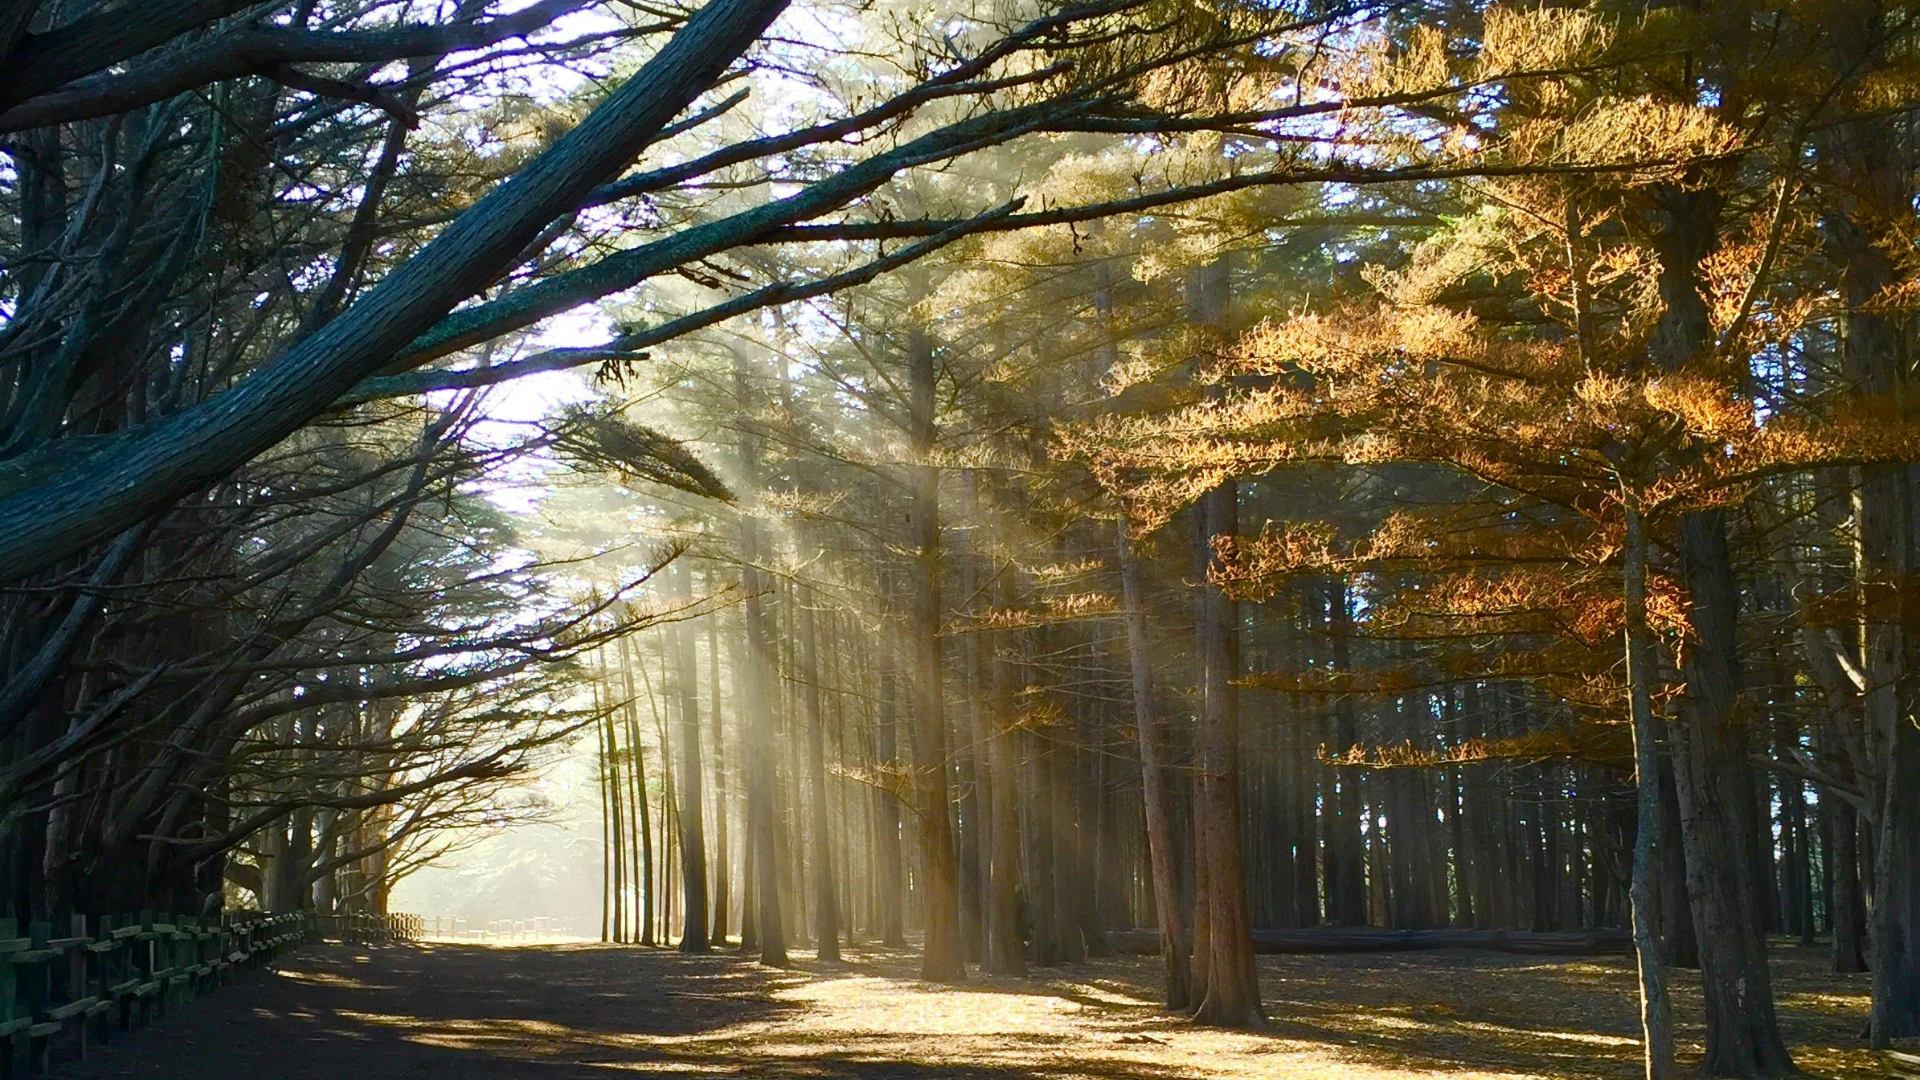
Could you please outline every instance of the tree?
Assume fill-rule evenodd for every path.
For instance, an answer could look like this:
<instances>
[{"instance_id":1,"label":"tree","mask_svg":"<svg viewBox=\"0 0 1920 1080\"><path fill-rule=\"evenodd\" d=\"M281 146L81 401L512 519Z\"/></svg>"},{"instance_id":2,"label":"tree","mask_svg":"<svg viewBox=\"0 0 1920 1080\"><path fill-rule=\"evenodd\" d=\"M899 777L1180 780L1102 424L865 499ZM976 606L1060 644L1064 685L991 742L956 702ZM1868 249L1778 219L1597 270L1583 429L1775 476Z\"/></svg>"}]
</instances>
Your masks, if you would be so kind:
<instances>
[{"instance_id":1,"label":"tree","mask_svg":"<svg viewBox=\"0 0 1920 1080\"><path fill-rule=\"evenodd\" d=\"M1546 548L1409 514L1351 548L1320 527L1238 539L1220 580L1257 581L1264 596L1289 575L1326 567L1450 566L1459 586L1425 586L1446 601L1418 606L1460 614L1604 602L1617 620L1619 583L1597 596L1567 588L1581 550L1620 552L1623 504L1659 523L1677 597L1669 628L1680 677L1671 730L1690 898L1708 996L1708 1071L1726 1075L1772 1074L1792 1069L1769 1003L1753 820L1748 730L1738 718L1737 586L1727 518L1751 486L1778 475L1841 463L1903 462L1912 454L1905 422L1857 425L1835 401L1769 401L1758 417L1751 405L1754 366L1795 348L1811 310L1786 266L1797 240L1784 214L1742 216L1765 183L1726 164L1752 153L1732 127L1739 111L1654 97L1598 103L1564 87L1561 95L1525 96L1503 111L1496 145L1524 154L1541 147L1528 126L1550 117L1569 148L1628 132L1641 141L1649 171L1596 179L1536 177L1496 182L1500 200L1428 246L1408 266L1375 273L1387 303L1277 321L1224 362L1215 378L1260 379L1255 386L1167 417L1106 424L1070 444L1148 521L1234 475L1259 475L1286 462L1333 459L1361 465L1439 460L1504 489L1502 517L1547 539L1583 518L1592 538L1552 540ZM1737 14L1728 17L1710 72L1734 85L1753 67ZM1663 1072L1657 980L1647 983L1650 1071ZM1471 298L1463 282L1477 273L1497 284L1505 271L1522 291ZM1653 769L1640 769L1642 828L1654 828ZM1489 558L1503 565L1490 582L1467 568ZM1641 73L1655 85L1672 70L1651 59ZM1791 103L1802 117L1825 107L1825 97ZM1778 160L1796 160L1803 119ZM1581 130L1559 111L1585 101ZM1776 208L1799 179L1775 181ZM1620 30L1622 43L1660 22ZM1487 46L1524 39L1489 33ZM1579 39L1568 26L1556 39L1564 46Z\"/></svg>"},{"instance_id":2,"label":"tree","mask_svg":"<svg viewBox=\"0 0 1920 1080\"><path fill-rule=\"evenodd\" d=\"M785 5L779 0L720 0L695 15L645 66L581 124L496 190L479 200L356 303L290 347L260 372L198 406L89 442L84 453L48 446L15 450L0 511L8 539L0 549L0 559L19 573L31 572L119 533L261 453L334 404L359 382L388 367L453 307L509 271L539 234L637 156L754 41ZM531 321L525 300L515 301L518 312L491 328L496 332Z\"/></svg>"},{"instance_id":3,"label":"tree","mask_svg":"<svg viewBox=\"0 0 1920 1080\"><path fill-rule=\"evenodd\" d=\"M709 949L707 887L700 720L696 648L693 630L686 620L674 627L672 643L679 721L679 816L681 825L683 898L683 930L680 946L682 952L699 953ZM682 566L676 575L675 590L683 610L692 604L691 570Z\"/></svg>"},{"instance_id":4,"label":"tree","mask_svg":"<svg viewBox=\"0 0 1920 1080\"><path fill-rule=\"evenodd\" d=\"M1240 672L1238 643L1239 623L1233 600L1222 591L1205 587L1198 592L1196 620L1199 710L1197 739L1198 790L1195 810L1196 858L1204 868L1196 907L1200 908L1194 942L1195 988L1200 996L1194 1015L1197 1022L1230 1027L1261 1027L1265 1022L1253 957L1242 860L1238 716L1235 687ZM1227 478L1201 495L1196 510L1196 563L1203 576L1210 572L1216 545L1238 533L1238 494L1233 480ZM1197 273L1188 288L1194 323L1209 329L1223 328L1229 280L1225 263L1218 261Z\"/></svg>"}]
</instances>

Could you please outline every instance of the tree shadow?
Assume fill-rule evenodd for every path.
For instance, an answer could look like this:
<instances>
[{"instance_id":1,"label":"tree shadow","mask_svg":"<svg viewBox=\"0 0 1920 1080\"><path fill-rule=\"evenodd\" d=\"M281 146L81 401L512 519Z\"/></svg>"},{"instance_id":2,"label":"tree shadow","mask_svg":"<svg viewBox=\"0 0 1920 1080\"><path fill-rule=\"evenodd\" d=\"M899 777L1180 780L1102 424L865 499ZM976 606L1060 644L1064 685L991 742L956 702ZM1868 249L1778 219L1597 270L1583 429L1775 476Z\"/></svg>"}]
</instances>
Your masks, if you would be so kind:
<instances>
[{"instance_id":1,"label":"tree shadow","mask_svg":"<svg viewBox=\"0 0 1920 1080\"><path fill-rule=\"evenodd\" d=\"M1273 1026L1258 1035L1201 1030L1158 1008L1157 958L1124 957L1033 971L1031 978L980 978L957 988L917 983L917 961L908 950L850 948L841 964L811 964L801 952L794 970L767 969L728 950L694 957L663 950L588 945L511 947L437 943L403 947L319 947L302 953L277 974L252 976L63 1071L71 1079L216 1077L333 1080L420 1078L531 1080L619 1075L936 1080L1084 1077L1093 1080L1159 1080L1216 1075L1295 1077L1471 1073L1600 1079L1638 1075L1632 972L1622 961L1560 961L1461 953L1262 958L1261 973ZM1811 1006L1782 1005L1791 1034L1832 1036L1834 998L1803 959L1782 980ZM1679 995L1683 1037L1698 1038L1696 1008L1683 979ZM1853 1058L1838 1051L1823 1075L1849 1075Z\"/></svg>"}]
</instances>

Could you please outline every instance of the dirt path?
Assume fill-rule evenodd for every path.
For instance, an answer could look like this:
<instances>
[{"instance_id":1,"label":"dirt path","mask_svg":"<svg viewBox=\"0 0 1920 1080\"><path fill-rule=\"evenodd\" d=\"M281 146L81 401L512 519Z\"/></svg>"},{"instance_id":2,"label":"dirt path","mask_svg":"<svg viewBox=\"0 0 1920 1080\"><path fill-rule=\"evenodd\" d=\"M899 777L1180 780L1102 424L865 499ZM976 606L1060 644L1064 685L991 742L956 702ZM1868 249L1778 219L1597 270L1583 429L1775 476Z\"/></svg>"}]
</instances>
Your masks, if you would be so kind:
<instances>
[{"instance_id":1,"label":"dirt path","mask_svg":"<svg viewBox=\"0 0 1920 1080\"><path fill-rule=\"evenodd\" d=\"M252 976L157 1028L124 1038L58 1073L69 1080L133 1077L160 1080L567 1080L631 1075L932 1080L1119 1080L1445 1077L1631 1077L1637 1072L1630 973L1619 962L1555 961L1462 953L1264 958L1262 975L1275 1028L1263 1036L1196 1030L1162 1015L1152 1004L1152 961L1121 959L1087 964L1032 980L994 979L947 991L916 984L906 955L861 951L831 970L772 972L730 955L684 957L672 952L595 946L495 947L431 944L373 949L328 946L309 949L276 974ZM1803 1064L1819 1076L1881 1075L1849 1031L1864 988L1820 974L1813 957L1789 957L1780 972L1783 1011Z\"/></svg>"}]
</instances>

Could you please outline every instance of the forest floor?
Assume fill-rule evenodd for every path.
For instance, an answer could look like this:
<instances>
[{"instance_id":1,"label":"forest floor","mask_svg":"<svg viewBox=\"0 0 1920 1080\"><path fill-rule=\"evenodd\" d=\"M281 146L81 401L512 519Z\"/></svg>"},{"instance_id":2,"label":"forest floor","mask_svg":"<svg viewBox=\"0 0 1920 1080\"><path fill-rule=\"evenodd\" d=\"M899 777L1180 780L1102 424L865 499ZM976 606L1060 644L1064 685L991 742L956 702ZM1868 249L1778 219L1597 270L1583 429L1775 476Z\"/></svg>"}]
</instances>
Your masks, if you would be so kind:
<instances>
[{"instance_id":1,"label":"forest floor","mask_svg":"<svg viewBox=\"0 0 1920 1080\"><path fill-rule=\"evenodd\" d=\"M117 1078L275 1080L565 1080L622 1076L1047 1080L1116 1080L1457 1077L1626 1078L1638 1074L1633 974L1627 959L1547 959L1455 951L1347 956L1262 957L1261 974L1273 1030L1259 1035L1194 1029L1155 1008L1156 958L1117 958L1042 972L1032 979L980 978L962 988L936 988L913 982L913 958L906 952L855 950L842 965L814 965L801 953L797 971L771 971L728 953L689 958L673 952L595 945L498 946L431 943L415 946L308 948L274 974L250 976L156 1028L125 1037L58 1071L69 1080ZM1827 975L1820 949L1776 946L1776 989L1787 1034L1803 1067L1814 1076L1879 1079L1886 1071L1856 1037L1865 1011L1866 978ZM1678 1005L1691 1055L1698 1055L1698 994L1683 981Z\"/></svg>"}]
</instances>

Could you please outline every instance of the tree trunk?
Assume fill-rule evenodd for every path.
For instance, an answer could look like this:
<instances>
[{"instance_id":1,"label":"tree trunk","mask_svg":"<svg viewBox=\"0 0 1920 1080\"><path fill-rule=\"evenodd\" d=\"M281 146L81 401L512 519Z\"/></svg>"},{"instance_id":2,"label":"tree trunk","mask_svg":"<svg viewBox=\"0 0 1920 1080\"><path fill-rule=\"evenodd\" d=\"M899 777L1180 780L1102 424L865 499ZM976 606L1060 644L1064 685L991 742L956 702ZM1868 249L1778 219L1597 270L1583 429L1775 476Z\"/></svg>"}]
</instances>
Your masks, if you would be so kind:
<instances>
[{"instance_id":1,"label":"tree trunk","mask_svg":"<svg viewBox=\"0 0 1920 1080\"><path fill-rule=\"evenodd\" d=\"M875 913L880 938L885 945L897 947L905 944L903 910L905 892L901 845L901 804L893 788L898 773L897 728L897 655L889 642L882 642L880 646L882 668L880 682L880 706L875 745L882 781L874 791L875 880L874 885Z\"/></svg>"},{"instance_id":2,"label":"tree trunk","mask_svg":"<svg viewBox=\"0 0 1920 1080\"><path fill-rule=\"evenodd\" d=\"M1086 957L1079 919L1080 898L1091 884L1081 875L1078 856L1078 842L1086 825L1075 820L1071 749L1069 740L1051 736L1040 759L1050 806L1046 816L1051 823L1053 866L1051 896L1041 900L1051 904L1055 941L1055 959L1061 963L1078 963Z\"/></svg>"},{"instance_id":3,"label":"tree trunk","mask_svg":"<svg viewBox=\"0 0 1920 1080\"><path fill-rule=\"evenodd\" d=\"M1147 632L1145 587L1124 516L1116 522L1116 540L1121 579L1139 751L1141 761L1146 828L1156 910L1166 974L1165 991L1167 1008L1179 1011L1193 1006L1189 993L1189 959L1186 954L1187 930L1179 895L1168 779L1170 762L1165 731L1154 710L1153 685Z\"/></svg>"},{"instance_id":4,"label":"tree trunk","mask_svg":"<svg viewBox=\"0 0 1920 1080\"><path fill-rule=\"evenodd\" d=\"M1016 679L1014 634L996 633L988 689L988 722L991 726L988 751L993 793L989 875L988 879L986 971L991 974L1025 975L1026 965L1020 926L1021 840L1019 826L1019 795L1015 695ZM995 592L999 606L1010 609L1014 600L1013 565L1000 566Z\"/></svg>"},{"instance_id":5,"label":"tree trunk","mask_svg":"<svg viewBox=\"0 0 1920 1080\"><path fill-rule=\"evenodd\" d=\"M1871 1041L1877 1049L1886 1049L1892 1039L1920 1036L1920 868L1915 854L1920 852L1920 727L1908 716L1896 716L1884 735L1882 795L1876 853L1871 930L1873 983Z\"/></svg>"},{"instance_id":6,"label":"tree trunk","mask_svg":"<svg viewBox=\"0 0 1920 1080\"><path fill-rule=\"evenodd\" d=\"M1842 973L1858 973L1867 971L1865 956L1866 913L1858 853L1858 812L1843 796L1823 792L1821 804L1828 829L1828 861L1832 882L1829 916L1832 936L1832 969Z\"/></svg>"},{"instance_id":7,"label":"tree trunk","mask_svg":"<svg viewBox=\"0 0 1920 1080\"><path fill-rule=\"evenodd\" d=\"M1632 740L1634 750L1637 818L1632 854L1629 890L1632 929L1639 978L1644 1074L1647 1080L1669 1080L1674 1074L1673 1025L1661 946L1658 937L1654 874L1654 844L1661 831L1660 772L1652 703L1653 645L1647 623L1645 570L1647 558L1647 541L1636 492L1628 492L1623 574Z\"/></svg>"},{"instance_id":8,"label":"tree trunk","mask_svg":"<svg viewBox=\"0 0 1920 1080\"><path fill-rule=\"evenodd\" d=\"M637 693L633 672L641 660L626 638L621 637L619 643L624 699L622 709L628 728L629 785L625 794L634 809L627 817L630 828L637 819L636 837L638 852L627 851L632 863L632 879L637 900L638 942L649 947L655 945L654 839L642 746L638 736ZM615 783L615 801L623 797L620 785ZM622 940L634 940L631 931Z\"/></svg>"},{"instance_id":9,"label":"tree trunk","mask_svg":"<svg viewBox=\"0 0 1920 1080\"><path fill-rule=\"evenodd\" d=\"M1858 665L1866 686L1861 698L1866 742L1878 749L1878 788L1867 785L1877 821L1871 918L1872 971L1871 1039L1882 1050L1891 1039L1920 1035L1920 860L1913 856L1920 848L1920 728L1908 712L1914 700L1903 595L1911 569L1914 523L1908 465L1885 464L1859 467L1854 488L1855 576L1859 606ZM1845 309L1843 364L1847 381L1859 394L1897 403L1905 396L1905 329L1890 312L1869 307L1901 277L1886 244L1888 226L1911 216L1911 179L1883 118L1869 115L1827 131L1822 148L1835 179L1835 209L1824 216L1823 232L1841 273ZM1831 23L1837 62L1843 69L1871 71L1886 65L1886 16L1876 5L1851 5L1836 13Z\"/></svg>"},{"instance_id":10,"label":"tree trunk","mask_svg":"<svg viewBox=\"0 0 1920 1080\"><path fill-rule=\"evenodd\" d=\"M1700 966L1698 936L1695 930L1688 892L1684 841L1681 834L1679 801L1673 774L1674 759L1670 756L1660 760L1663 834L1656 844L1662 855L1662 869L1657 878L1661 886L1660 892L1663 959L1668 967L1695 970Z\"/></svg>"},{"instance_id":11,"label":"tree trunk","mask_svg":"<svg viewBox=\"0 0 1920 1080\"><path fill-rule=\"evenodd\" d=\"M801 676L805 683L803 694L808 722L807 745L812 843L810 868L814 901L814 926L818 961L839 961L839 913L834 881L832 848L827 807L824 718L819 667L816 616L811 606L806 606L801 638Z\"/></svg>"},{"instance_id":12,"label":"tree trunk","mask_svg":"<svg viewBox=\"0 0 1920 1080\"><path fill-rule=\"evenodd\" d=\"M617 897L615 890L614 863L618 845L613 823L615 812L609 797L611 789L607 779L611 756L607 741L607 728L602 719L596 719L598 781L602 813L602 845L601 922L600 940L604 943L614 941L614 922ZM604 680L596 679L593 684L595 711L604 710Z\"/></svg>"},{"instance_id":13,"label":"tree trunk","mask_svg":"<svg viewBox=\"0 0 1920 1080\"><path fill-rule=\"evenodd\" d=\"M1203 580L1197 584L1196 643L1200 663L1196 733L1198 791L1195 804L1198 861L1205 866L1205 888L1198 902L1206 906L1206 940L1194 942L1196 964L1205 964L1204 989L1196 985L1194 992L1201 995L1194 1017L1197 1023L1257 1029L1266 1025L1254 959L1243 866L1238 707L1234 682L1239 675L1237 604ZM1203 495L1196 509L1197 562L1210 566L1214 540L1234 538L1238 528L1238 491L1230 480ZM1229 284L1225 260L1215 260L1189 283L1188 308L1199 325L1217 329L1224 327Z\"/></svg>"},{"instance_id":14,"label":"tree trunk","mask_svg":"<svg viewBox=\"0 0 1920 1080\"><path fill-rule=\"evenodd\" d=\"M1760 911L1753 910L1755 868L1749 856L1753 809L1747 734L1736 712L1739 689L1737 618L1739 595L1733 576L1724 511L1708 510L1685 513L1680 522L1681 575L1691 601L1682 666L1685 693L1680 703L1674 758L1689 894L1699 946L1707 1020L1705 1072L1713 1076L1773 1076L1795 1071L1777 1024ZM1665 308L1653 334L1652 352L1662 370L1680 369L1712 347L1711 320L1699 287L1701 262L1716 248L1719 205L1713 193L1667 189L1660 197L1661 218L1655 240L1661 256L1660 292Z\"/></svg>"},{"instance_id":15,"label":"tree trunk","mask_svg":"<svg viewBox=\"0 0 1920 1080\"><path fill-rule=\"evenodd\" d=\"M678 786L683 898L681 952L702 953L709 949L707 884L696 646L692 627L683 621L674 627L673 638L680 724ZM682 564L673 575L679 599L683 605L692 604L691 570Z\"/></svg>"},{"instance_id":16,"label":"tree trunk","mask_svg":"<svg viewBox=\"0 0 1920 1080\"><path fill-rule=\"evenodd\" d=\"M729 813L730 799L725 750L727 726L724 719L720 663L721 650L719 618L710 616L708 631L708 683L711 695L714 736L714 792L715 857L713 863L716 877L713 899L710 941L725 945L729 931L730 885L733 875L730 846ZM706 592L715 593L717 572L709 569L706 579Z\"/></svg>"},{"instance_id":17,"label":"tree trunk","mask_svg":"<svg viewBox=\"0 0 1920 1080\"><path fill-rule=\"evenodd\" d=\"M909 467L912 490L909 520L916 563L913 587L913 685L917 710L912 726L914 809L919 819L922 911L925 930L920 977L935 982L962 982L966 973L959 933L958 885L947 784L947 759L940 629L940 529L938 511L939 468L932 459L936 441L935 412L936 369L932 340L917 326L908 335L910 449L915 459Z\"/></svg>"},{"instance_id":18,"label":"tree trunk","mask_svg":"<svg viewBox=\"0 0 1920 1080\"><path fill-rule=\"evenodd\" d=\"M1264 1027L1266 1023L1254 960L1242 860L1237 708L1232 680L1238 676L1236 605L1219 590L1202 583L1195 633L1201 660L1200 713L1196 729L1198 794L1195 803L1199 858L1206 868L1206 888L1201 900L1207 907L1207 932L1204 956L1196 940L1196 962L1205 964L1205 991L1193 1016L1197 1023L1231 1027ZM1198 540L1210 549L1213 537L1231 537L1237 529L1237 490L1228 482L1202 496Z\"/></svg>"},{"instance_id":19,"label":"tree trunk","mask_svg":"<svg viewBox=\"0 0 1920 1080\"><path fill-rule=\"evenodd\" d=\"M1324 805L1327 922L1337 926L1352 926L1368 924L1367 891L1361 828L1362 808L1357 774L1332 768L1326 772L1328 786L1338 785ZM1352 619L1345 579L1335 578L1328 580L1324 600L1334 670L1344 675L1351 672ZM1358 740L1354 703L1350 695L1338 695L1333 704L1331 751L1337 754L1347 752Z\"/></svg>"},{"instance_id":20,"label":"tree trunk","mask_svg":"<svg viewBox=\"0 0 1920 1080\"><path fill-rule=\"evenodd\" d=\"M769 667L775 663L774 641L765 602L768 587L759 564L762 554L758 520L743 512L739 521L747 653L742 675L746 737L742 747L746 770L747 806L747 839L754 889L753 929L763 965L789 967L780 883L779 810L774 756L777 733L773 712L774 696L769 690ZM736 354L734 386L741 426L740 455L746 493L758 489L759 449L749 418L752 414L745 356Z\"/></svg>"},{"instance_id":21,"label":"tree trunk","mask_svg":"<svg viewBox=\"0 0 1920 1080\"><path fill-rule=\"evenodd\" d=\"M1761 917L1751 906L1754 870L1747 848L1749 797L1748 733L1734 716L1737 676L1734 608L1737 600L1720 512L1690 513L1681 523L1684 575L1692 600L1690 627L1694 641L1682 665L1688 694L1682 701L1675 762L1690 899L1698 941L1708 1021L1705 1072L1716 1077L1789 1075L1795 1071L1777 1026Z\"/></svg>"}]
</instances>

